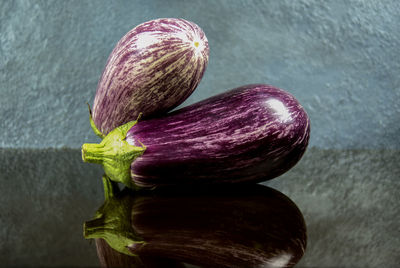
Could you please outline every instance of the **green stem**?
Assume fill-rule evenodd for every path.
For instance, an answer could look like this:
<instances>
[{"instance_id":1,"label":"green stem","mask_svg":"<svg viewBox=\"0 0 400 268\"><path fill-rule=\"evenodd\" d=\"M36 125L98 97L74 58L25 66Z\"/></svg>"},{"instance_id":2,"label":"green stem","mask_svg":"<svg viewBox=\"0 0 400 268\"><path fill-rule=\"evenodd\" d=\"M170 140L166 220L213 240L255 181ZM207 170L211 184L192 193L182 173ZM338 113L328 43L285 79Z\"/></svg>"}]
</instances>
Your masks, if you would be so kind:
<instances>
[{"instance_id":1,"label":"green stem","mask_svg":"<svg viewBox=\"0 0 400 268\"><path fill-rule=\"evenodd\" d=\"M82 145L82 158L84 162L94 163L98 164L102 164L103 162L103 157L102 157L106 152L103 144L97 144L87 143Z\"/></svg>"},{"instance_id":2,"label":"green stem","mask_svg":"<svg viewBox=\"0 0 400 268\"><path fill-rule=\"evenodd\" d=\"M120 190L117 183L112 181L105 175L103 175L102 180L103 180L103 184L105 200L106 202L109 200L110 200L116 196L120 191Z\"/></svg>"},{"instance_id":3,"label":"green stem","mask_svg":"<svg viewBox=\"0 0 400 268\"><path fill-rule=\"evenodd\" d=\"M92 113L89 103L87 103L89 112L89 116L90 124L92 128L92 129L96 135L103 139L106 135L103 134L96 126L94 122L92 117Z\"/></svg>"},{"instance_id":4,"label":"green stem","mask_svg":"<svg viewBox=\"0 0 400 268\"><path fill-rule=\"evenodd\" d=\"M84 162L94 163L103 165L104 170L107 176L113 181L122 183L131 188L135 187L132 182L130 168L132 162L139 156L143 154L146 149L145 145L139 146L134 146L127 143L126 139L126 135L129 129L137 123L137 119L136 121L132 121L114 129L98 144L87 143L82 145L82 158Z\"/></svg>"}]
</instances>

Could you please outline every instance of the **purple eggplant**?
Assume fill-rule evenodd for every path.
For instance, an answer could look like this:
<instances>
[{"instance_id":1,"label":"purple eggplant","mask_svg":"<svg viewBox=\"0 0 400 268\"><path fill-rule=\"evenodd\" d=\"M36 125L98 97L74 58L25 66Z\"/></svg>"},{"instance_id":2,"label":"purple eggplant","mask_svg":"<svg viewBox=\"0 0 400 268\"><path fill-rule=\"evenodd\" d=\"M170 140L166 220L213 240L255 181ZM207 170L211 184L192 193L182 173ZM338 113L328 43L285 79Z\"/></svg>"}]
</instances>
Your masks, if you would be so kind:
<instances>
[{"instance_id":1,"label":"purple eggplant","mask_svg":"<svg viewBox=\"0 0 400 268\"><path fill-rule=\"evenodd\" d=\"M105 268L158 268L162 267L171 268L186 268L186 266L181 262L165 258L161 258L156 256L135 256L127 255L118 251L113 249L105 240L101 238L95 239L96 249L100 265L100 267Z\"/></svg>"},{"instance_id":2,"label":"purple eggplant","mask_svg":"<svg viewBox=\"0 0 400 268\"><path fill-rule=\"evenodd\" d=\"M127 33L117 44L110 55L102 75L99 81L94 101L91 123L95 133L102 137L107 134L113 129L137 118L139 114L148 117L158 114L162 114L181 104L195 89L203 76L208 62L209 50L207 38L201 28L195 24L184 19L166 18L149 21L139 25Z\"/></svg>"},{"instance_id":3,"label":"purple eggplant","mask_svg":"<svg viewBox=\"0 0 400 268\"><path fill-rule=\"evenodd\" d=\"M268 180L283 174L297 163L305 151L309 141L310 121L304 109L292 95L278 88L262 84L243 86L186 107L161 117L142 121L133 121L115 129L99 144L83 144L82 149L82 157L84 161L102 164L107 175L114 181L121 182L132 187L136 186L145 188L166 185L192 183L258 182Z\"/></svg>"}]
</instances>

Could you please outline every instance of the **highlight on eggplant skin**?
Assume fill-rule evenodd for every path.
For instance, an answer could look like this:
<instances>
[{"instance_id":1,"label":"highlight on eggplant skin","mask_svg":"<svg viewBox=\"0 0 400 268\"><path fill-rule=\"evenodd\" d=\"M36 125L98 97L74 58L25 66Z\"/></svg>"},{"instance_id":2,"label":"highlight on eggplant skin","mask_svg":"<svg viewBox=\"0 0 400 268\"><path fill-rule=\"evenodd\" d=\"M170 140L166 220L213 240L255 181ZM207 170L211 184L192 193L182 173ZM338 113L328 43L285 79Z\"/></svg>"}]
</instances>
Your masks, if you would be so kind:
<instances>
[{"instance_id":1,"label":"highlight on eggplant skin","mask_svg":"<svg viewBox=\"0 0 400 268\"><path fill-rule=\"evenodd\" d=\"M89 221L85 224L85 234L91 234L85 238L104 239L102 243L106 242L115 252L122 248L131 252L123 254L139 259L167 259L178 266L179 262L206 267L292 267L301 259L305 252L307 241L306 226L301 212L293 202L283 194L271 188L257 184L241 186L237 185L191 188L177 187L149 192L133 192L127 188L118 194L108 199L100 209L102 221L95 220ZM102 258L107 258L111 264L113 258L121 259L121 255L113 256L113 251L102 251ZM141 237L137 244L124 238L133 236Z\"/></svg>"},{"instance_id":2,"label":"highlight on eggplant skin","mask_svg":"<svg viewBox=\"0 0 400 268\"><path fill-rule=\"evenodd\" d=\"M310 123L307 113L300 104L292 95L285 91L269 85L259 84L243 86L181 109L163 117L145 121L140 121L131 127L126 136L126 141L130 144L135 146L146 145L146 151L131 163L131 175L135 185L141 187L151 187L169 184L199 183L252 182L259 182L277 177L287 171L297 163L305 152L309 141Z\"/></svg>"},{"instance_id":3,"label":"highlight on eggplant skin","mask_svg":"<svg viewBox=\"0 0 400 268\"><path fill-rule=\"evenodd\" d=\"M127 33L117 44L111 53L98 84L94 101L92 117L97 128L105 135L118 126L136 119L141 112L144 118L167 112L180 104L190 96L200 81L208 64L209 50L207 38L201 28L197 25L184 19L170 18L163 18L142 23Z\"/></svg>"}]
</instances>

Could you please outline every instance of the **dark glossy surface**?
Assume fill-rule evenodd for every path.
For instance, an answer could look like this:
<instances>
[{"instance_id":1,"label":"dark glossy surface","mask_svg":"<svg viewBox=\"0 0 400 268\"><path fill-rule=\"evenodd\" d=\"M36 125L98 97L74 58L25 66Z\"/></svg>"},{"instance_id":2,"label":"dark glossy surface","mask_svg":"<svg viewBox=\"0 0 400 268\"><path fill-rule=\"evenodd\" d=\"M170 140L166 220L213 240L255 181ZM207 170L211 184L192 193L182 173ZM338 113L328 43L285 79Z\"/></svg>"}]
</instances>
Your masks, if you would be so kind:
<instances>
[{"instance_id":1,"label":"dark glossy surface","mask_svg":"<svg viewBox=\"0 0 400 268\"><path fill-rule=\"evenodd\" d=\"M239 185L187 188L170 187L149 192L133 192L126 189L120 192L109 190L113 188L111 183L106 182L107 198L92 220L85 222L85 238L102 238L115 250L128 255L133 253L140 258L160 257L205 267L237 268L246 267L293 267L303 256L306 246L306 229L303 217L296 205L287 197L278 191L263 185ZM111 259L113 258L99 251L99 258Z\"/></svg>"},{"instance_id":2,"label":"dark glossy surface","mask_svg":"<svg viewBox=\"0 0 400 268\"><path fill-rule=\"evenodd\" d=\"M309 149L296 167L280 177L265 184L282 192L295 202L303 214L307 227L308 242L305 254L296 267L397 267L400 257L399 221L400 161L399 151L360 150L356 151L337 151ZM95 243L91 243L83 238L83 222L91 218L104 200L101 178L102 170L100 166L82 163L80 150L9 150L1 149L0 154L0 262L2 267L18 266L31 267L45 266L82 267L99 266Z\"/></svg>"}]
</instances>

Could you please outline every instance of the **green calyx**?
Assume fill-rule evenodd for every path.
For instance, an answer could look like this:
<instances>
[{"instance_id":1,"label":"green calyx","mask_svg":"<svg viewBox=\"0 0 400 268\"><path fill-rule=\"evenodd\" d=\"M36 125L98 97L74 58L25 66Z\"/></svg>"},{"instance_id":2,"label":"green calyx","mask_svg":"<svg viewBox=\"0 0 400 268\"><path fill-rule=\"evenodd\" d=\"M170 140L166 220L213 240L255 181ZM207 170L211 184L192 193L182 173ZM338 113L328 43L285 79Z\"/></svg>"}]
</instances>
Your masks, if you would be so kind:
<instances>
[{"instance_id":1,"label":"green calyx","mask_svg":"<svg viewBox=\"0 0 400 268\"><path fill-rule=\"evenodd\" d=\"M84 223L84 237L87 239L103 238L110 247L121 253L132 256L137 256L128 250L128 248L144 245L145 243L134 231L130 223L131 211L132 206L131 203L131 198L117 198L117 187L107 176L103 176L103 180L105 196L105 202L96 213L95 218Z\"/></svg>"},{"instance_id":2,"label":"green calyx","mask_svg":"<svg viewBox=\"0 0 400 268\"><path fill-rule=\"evenodd\" d=\"M102 164L102 165L107 176L113 181L122 183L130 188L135 188L135 186L132 182L130 168L132 162L139 156L143 154L146 149L145 145L139 146L134 146L127 143L126 139L126 135L129 129L137 123L137 119L136 121L132 121L114 129L98 144L88 143L82 145L82 158L84 162Z\"/></svg>"}]
</instances>

